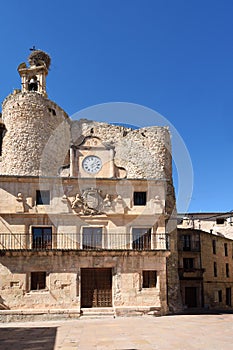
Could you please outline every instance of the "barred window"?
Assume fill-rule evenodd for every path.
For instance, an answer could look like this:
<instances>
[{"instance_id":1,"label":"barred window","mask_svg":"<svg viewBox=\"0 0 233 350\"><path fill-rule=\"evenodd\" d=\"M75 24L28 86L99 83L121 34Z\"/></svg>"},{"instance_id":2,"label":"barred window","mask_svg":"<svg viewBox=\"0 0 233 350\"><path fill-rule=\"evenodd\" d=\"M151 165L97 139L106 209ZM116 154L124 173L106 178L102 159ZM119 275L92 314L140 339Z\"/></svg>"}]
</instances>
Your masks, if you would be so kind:
<instances>
[{"instance_id":1,"label":"barred window","mask_svg":"<svg viewBox=\"0 0 233 350\"><path fill-rule=\"evenodd\" d=\"M147 271L143 271L143 288L152 288L156 287L157 283L157 271L151 270Z\"/></svg>"}]
</instances>

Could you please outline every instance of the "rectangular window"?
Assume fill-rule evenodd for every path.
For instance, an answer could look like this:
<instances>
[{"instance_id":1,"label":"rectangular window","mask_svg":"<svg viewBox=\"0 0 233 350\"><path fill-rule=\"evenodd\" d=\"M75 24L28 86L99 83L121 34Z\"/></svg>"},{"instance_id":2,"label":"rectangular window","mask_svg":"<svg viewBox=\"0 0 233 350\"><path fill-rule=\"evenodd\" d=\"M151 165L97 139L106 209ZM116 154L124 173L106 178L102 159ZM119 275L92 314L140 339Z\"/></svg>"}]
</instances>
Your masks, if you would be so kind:
<instances>
[{"instance_id":1,"label":"rectangular window","mask_svg":"<svg viewBox=\"0 0 233 350\"><path fill-rule=\"evenodd\" d=\"M226 277L229 277L229 265L230 264L226 263Z\"/></svg>"},{"instance_id":2,"label":"rectangular window","mask_svg":"<svg viewBox=\"0 0 233 350\"><path fill-rule=\"evenodd\" d=\"M183 258L183 268L186 269L193 269L194 267L194 258Z\"/></svg>"},{"instance_id":3,"label":"rectangular window","mask_svg":"<svg viewBox=\"0 0 233 350\"><path fill-rule=\"evenodd\" d=\"M191 251L191 235L183 235L182 238L183 247L183 251Z\"/></svg>"},{"instance_id":4,"label":"rectangular window","mask_svg":"<svg viewBox=\"0 0 233 350\"><path fill-rule=\"evenodd\" d=\"M32 245L33 249L51 249L52 247L52 227L33 227L32 230Z\"/></svg>"},{"instance_id":5,"label":"rectangular window","mask_svg":"<svg viewBox=\"0 0 233 350\"><path fill-rule=\"evenodd\" d=\"M231 288L226 288L226 304L227 306L231 306Z\"/></svg>"},{"instance_id":6,"label":"rectangular window","mask_svg":"<svg viewBox=\"0 0 233 350\"><path fill-rule=\"evenodd\" d=\"M214 262L214 277L217 277L217 264L218 263Z\"/></svg>"},{"instance_id":7,"label":"rectangular window","mask_svg":"<svg viewBox=\"0 0 233 350\"><path fill-rule=\"evenodd\" d=\"M143 271L143 288L152 288L156 287L157 281L157 271L151 270L149 271Z\"/></svg>"},{"instance_id":8,"label":"rectangular window","mask_svg":"<svg viewBox=\"0 0 233 350\"><path fill-rule=\"evenodd\" d=\"M36 205L49 205L50 203L50 191L48 190L37 190L36 193Z\"/></svg>"},{"instance_id":9,"label":"rectangular window","mask_svg":"<svg viewBox=\"0 0 233 350\"><path fill-rule=\"evenodd\" d=\"M83 228L82 237L82 243L83 249L102 249L102 228L100 227L85 227Z\"/></svg>"},{"instance_id":10,"label":"rectangular window","mask_svg":"<svg viewBox=\"0 0 233 350\"><path fill-rule=\"evenodd\" d=\"M228 256L228 247L227 243L224 243L224 250L225 256Z\"/></svg>"},{"instance_id":11,"label":"rectangular window","mask_svg":"<svg viewBox=\"0 0 233 350\"><path fill-rule=\"evenodd\" d=\"M134 192L134 199L133 197L134 202L134 206L145 206L146 204L146 192Z\"/></svg>"},{"instance_id":12,"label":"rectangular window","mask_svg":"<svg viewBox=\"0 0 233 350\"><path fill-rule=\"evenodd\" d=\"M216 240L213 240L212 243L212 248L213 254L216 254Z\"/></svg>"},{"instance_id":13,"label":"rectangular window","mask_svg":"<svg viewBox=\"0 0 233 350\"><path fill-rule=\"evenodd\" d=\"M223 218L217 218L216 220L216 224L219 225L223 225L225 221L225 219Z\"/></svg>"},{"instance_id":14,"label":"rectangular window","mask_svg":"<svg viewBox=\"0 0 233 350\"><path fill-rule=\"evenodd\" d=\"M221 303L222 301L222 290L219 290L218 293L218 302Z\"/></svg>"},{"instance_id":15,"label":"rectangular window","mask_svg":"<svg viewBox=\"0 0 233 350\"><path fill-rule=\"evenodd\" d=\"M144 250L151 249L151 229L149 228L133 228L132 231L132 249L137 250Z\"/></svg>"},{"instance_id":16,"label":"rectangular window","mask_svg":"<svg viewBox=\"0 0 233 350\"><path fill-rule=\"evenodd\" d=\"M31 272L31 290L38 290L45 289L46 287L46 272Z\"/></svg>"}]
</instances>

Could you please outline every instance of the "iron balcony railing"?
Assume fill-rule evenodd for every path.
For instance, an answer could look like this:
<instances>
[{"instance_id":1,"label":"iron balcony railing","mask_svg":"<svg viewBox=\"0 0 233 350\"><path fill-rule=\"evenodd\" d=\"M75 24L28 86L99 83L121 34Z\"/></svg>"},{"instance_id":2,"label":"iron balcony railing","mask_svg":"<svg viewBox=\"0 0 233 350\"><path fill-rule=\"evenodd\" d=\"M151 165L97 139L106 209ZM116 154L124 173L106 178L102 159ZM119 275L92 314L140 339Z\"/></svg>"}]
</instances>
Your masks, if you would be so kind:
<instances>
[{"instance_id":1,"label":"iron balcony railing","mask_svg":"<svg viewBox=\"0 0 233 350\"><path fill-rule=\"evenodd\" d=\"M181 251L185 251L200 252L200 242L199 238L193 237L190 238L192 239L185 239L182 237L181 236L178 242L178 250Z\"/></svg>"},{"instance_id":2,"label":"iron balcony railing","mask_svg":"<svg viewBox=\"0 0 233 350\"><path fill-rule=\"evenodd\" d=\"M169 250L169 243L168 234L146 234L136 238L131 235L133 234L126 234L112 233L96 235L89 235L70 233L46 234L39 236L35 236L32 234L4 233L0 233L0 250L4 251L13 250L47 251L54 250L136 250L140 251L145 250Z\"/></svg>"}]
</instances>

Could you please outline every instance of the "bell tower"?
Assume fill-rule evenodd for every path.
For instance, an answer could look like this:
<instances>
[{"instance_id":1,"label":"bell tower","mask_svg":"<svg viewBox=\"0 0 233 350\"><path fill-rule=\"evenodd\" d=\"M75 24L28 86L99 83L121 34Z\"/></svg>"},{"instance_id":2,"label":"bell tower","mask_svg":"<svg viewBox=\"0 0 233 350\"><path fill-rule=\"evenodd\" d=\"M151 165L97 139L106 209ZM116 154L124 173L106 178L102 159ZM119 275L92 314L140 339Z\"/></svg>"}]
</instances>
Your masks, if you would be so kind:
<instances>
[{"instance_id":1,"label":"bell tower","mask_svg":"<svg viewBox=\"0 0 233 350\"><path fill-rule=\"evenodd\" d=\"M37 92L47 97L46 90L46 76L47 76L51 60L48 54L40 50L33 50L29 57L28 56L29 67L27 67L26 63L21 63L18 67L18 71L21 77L22 92L27 92L32 91Z\"/></svg>"},{"instance_id":2,"label":"bell tower","mask_svg":"<svg viewBox=\"0 0 233 350\"><path fill-rule=\"evenodd\" d=\"M15 89L12 94L6 97L2 105L2 119L0 119L0 151L2 151L0 161L0 174L4 175L31 176L57 176L60 167L63 166L69 149L70 137L70 127L68 114L54 102L47 98L46 89L46 77L48 73L51 60L48 54L40 50L33 50L28 58L29 66L22 62L18 67L22 85L21 89Z\"/></svg>"}]
</instances>

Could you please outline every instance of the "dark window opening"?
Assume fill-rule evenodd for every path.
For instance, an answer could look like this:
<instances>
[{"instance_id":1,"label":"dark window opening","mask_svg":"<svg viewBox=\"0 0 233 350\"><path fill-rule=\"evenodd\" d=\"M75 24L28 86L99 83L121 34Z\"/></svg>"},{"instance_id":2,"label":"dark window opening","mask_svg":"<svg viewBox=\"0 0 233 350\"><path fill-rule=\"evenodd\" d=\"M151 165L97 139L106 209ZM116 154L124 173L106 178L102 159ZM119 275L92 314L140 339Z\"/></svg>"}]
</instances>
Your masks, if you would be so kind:
<instances>
[{"instance_id":1,"label":"dark window opening","mask_svg":"<svg viewBox=\"0 0 233 350\"><path fill-rule=\"evenodd\" d=\"M143 288L152 288L156 287L157 281L157 271L149 270L151 271L143 271Z\"/></svg>"},{"instance_id":2,"label":"dark window opening","mask_svg":"<svg viewBox=\"0 0 233 350\"><path fill-rule=\"evenodd\" d=\"M56 115L56 111L52 108L48 108L49 112L52 113L55 117Z\"/></svg>"},{"instance_id":3,"label":"dark window opening","mask_svg":"<svg viewBox=\"0 0 233 350\"><path fill-rule=\"evenodd\" d=\"M149 228L133 228L132 231L132 248L135 250L142 250L151 249L151 229Z\"/></svg>"},{"instance_id":4,"label":"dark window opening","mask_svg":"<svg viewBox=\"0 0 233 350\"><path fill-rule=\"evenodd\" d=\"M36 193L36 204L39 205L49 205L50 203L50 191L46 190L37 190Z\"/></svg>"},{"instance_id":5,"label":"dark window opening","mask_svg":"<svg viewBox=\"0 0 233 350\"><path fill-rule=\"evenodd\" d=\"M218 263L214 262L214 277L217 277L217 264Z\"/></svg>"},{"instance_id":6,"label":"dark window opening","mask_svg":"<svg viewBox=\"0 0 233 350\"><path fill-rule=\"evenodd\" d=\"M229 287L230 288L226 288L226 304L227 306L231 306L231 288Z\"/></svg>"},{"instance_id":7,"label":"dark window opening","mask_svg":"<svg viewBox=\"0 0 233 350\"><path fill-rule=\"evenodd\" d=\"M3 138L5 134L6 130L4 124L1 124L0 122L0 157L2 154L2 150Z\"/></svg>"},{"instance_id":8,"label":"dark window opening","mask_svg":"<svg viewBox=\"0 0 233 350\"><path fill-rule=\"evenodd\" d=\"M191 251L191 235L183 235L182 238L183 247L183 251Z\"/></svg>"},{"instance_id":9,"label":"dark window opening","mask_svg":"<svg viewBox=\"0 0 233 350\"><path fill-rule=\"evenodd\" d=\"M146 204L146 192L134 192L134 205L137 206L145 206Z\"/></svg>"},{"instance_id":10,"label":"dark window opening","mask_svg":"<svg viewBox=\"0 0 233 350\"><path fill-rule=\"evenodd\" d=\"M194 267L194 258L183 258L183 268L186 269L193 269Z\"/></svg>"},{"instance_id":11,"label":"dark window opening","mask_svg":"<svg viewBox=\"0 0 233 350\"><path fill-rule=\"evenodd\" d=\"M224 243L224 250L225 256L228 256L228 248L227 243Z\"/></svg>"},{"instance_id":12,"label":"dark window opening","mask_svg":"<svg viewBox=\"0 0 233 350\"><path fill-rule=\"evenodd\" d=\"M230 264L226 263L226 277L229 277L229 265Z\"/></svg>"},{"instance_id":13,"label":"dark window opening","mask_svg":"<svg viewBox=\"0 0 233 350\"><path fill-rule=\"evenodd\" d=\"M220 225L224 224L225 220L224 218L217 218L216 220L216 224L219 225Z\"/></svg>"},{"instance_id":14,"label":"dark window opening","mask_svg":"<svg viewBox=\"0 0 233 350\"><path fill-rule=\"evenodd\" d=\"M38 91L38 84L37 77L35 76L31 78L28 83L28 90L31 91Z\"/></svg>"},{"instance_id":15,"label":"dark window opening","mask_svg":"<svg viewBox=\"0 0 233 350\"><path fill-rule=\"evenodd\" d=\"M221 303L222 301L222 290L219 290L218 293L218 302Z\"/></svg>"},{"instance_id":16,"label":"dark window opening","mask_svg":"<svg viewBox=\"0 0 233 350\"><path fill-rule=\"evenodd\" d=\"M83 249L102 249L102 228L100 227L85 227L83 228L82 239L82 243Z\"/></svg>"},{"instance_id":17,"label":"dark window opening","mask_svg":"<svg viewBox=\"0 0 233 350\"><path fill-rule=\"evenodd\" d=\"M216 254L216 240L213 240L212 242L212 246L213 254Z\"/></svg>"},{"instance_id":18,"label":"dark window opening","mask_svg":"<svg viewBox=\"0 0 233 350\"><path fill-rule=\"evenodd\" d=\"M33 227L32 230L32 248L35 249L51 249L52 247L52 227Z\"/></svg>"},{"instance_id":19,"label":"dark window opening","mask_svg":"<svg viewBox=\"0 0 233 350\"><path fill-rule=\"evenodd\" d=\"M46 287L46 272L42 271L44 272L31 272L31 290L38 290L45 289Z\"/></svg>"}]
</instances>

